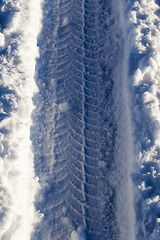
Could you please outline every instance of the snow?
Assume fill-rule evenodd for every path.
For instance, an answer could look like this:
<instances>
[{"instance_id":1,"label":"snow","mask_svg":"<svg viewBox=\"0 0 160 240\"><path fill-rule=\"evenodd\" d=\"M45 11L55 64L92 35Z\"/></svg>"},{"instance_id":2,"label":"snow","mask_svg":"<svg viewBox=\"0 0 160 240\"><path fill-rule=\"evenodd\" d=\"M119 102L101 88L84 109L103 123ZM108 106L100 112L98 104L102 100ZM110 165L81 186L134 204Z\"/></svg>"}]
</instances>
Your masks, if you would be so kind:
<instances>
[{"instance_id":1,"label":"snow","mask_svg":"<svg viewBox=\"0 0 160 240\"><path fill-rule=\"evenodd\" d=\"M160 0L140 0L82 1L0 0L0 7L0 240L56 239L85 240L90 238L95 239L114 239L125 240L146 239L151 240L160 239L160 97ZM95 10L91 5L95 4Z\"/></svg>"},{"instance_id":2,"label":"snow","mask_svg":"<svg viewBox=\"0 0 160 240\"><path fill-rule=\"evenodd\" d=\"M35 66L35 59L38 55L38 50L36 46L37 36L40 26L40 1L9 1L0 1L0 15L1 19L0 40L1 53L0 58L1 65L0 70L1 74L0 85L0 177L0 225L0 239L5 240L9 239L14 240L29 239L33 228L33 223L38 221L38 213L35 213L33 202L35 194L38 188L38 183L34 176L33 155L31 148L30 134L31 118L31 113L34 108L32 101L33 94L38 90L34 82Z\"/></svg>"},{"instance_id":3,"label":"snow","mask_svg":"<svg viewBox=\"0 0 160 240\"><path fill-rule=\"evenodd\" d=\"M86 240L86 239L83 232L84 231L82 227L79 227L77 231L73 231L71 234L71 239L69 240Z\"/></svg>"},{"instance_id":4,"label":"snow","mask_svg":"<svg viewBox=\"0 0 160 240\"><path fill-rule=\"evenodd\" d=\"M62 25L64 26L69 24L69 18L67 17L66 16L63 20Z\"/></svg>"},{"instance_id":5,"label":"snow","mask_svg":"<svg viewBox=\"0 0 160 240\"><path fill-rule=\"evenodd\" d=\"M11 12L6 18L5 30L5 34L8 34L12 32L16 32L17 29L18 31L19 20L20 22L20 16L19 12Z\"/></svg>"},{"instance_id":6,"label":"snow","mask_svg":"<svg viewBox=\"0 0 160 240\"><path fill-rule=\"evenodd\" d=\"M5 39L3 34L1 32L0 34L0 47L3 47L4 45L4 43Z\"/></svg>"},{"instance_id":7,"label":"snow","mask_svg":"<svg viewBox=\"0 0 160 240\"><path fill-rule=\"evenodd\" d=\"M158 193L159 171L159 162L158 158L159 150L159 130L160 126L159 101L159 48L159 19L158 15L159 7L154 1L113 1L113 5L118 6L120 17L120 21L116 22L113 16L119 17L115 6L112 14L114 15L106 20L105 25L108 30L111 39L106 39L107 44L105 49L107 53L106 60L108 65L106 69L107 78L111 78L114 83L114 90L113 94L114 102L114 109L117 122L116 142L110 141L110 145L115 147L115 155L114 159L115 163L110 167L110 173L107 172L107 177L111 186L116 191L116 205L115 209L116 221L119 233L118 238L119 240L129 239L133 240L141 238L141 234L150 239L156 239L158 235L159 229L158 225L159 221L158 205L159 203ZM48 189L52 188L52 180L54 169L54 145L57 140L59 144L55 151L56 153L61 151L61 141L57 139L58 131L56 131L56 141L53 136L56 128L63 133L62 129L57 127L59 123L60 116L64 116L65 122L72 108L66 100L60 99L61 103L55 103L56 89L59 95L58 89L59 79L55 77L56 74L53 69L57 67L59 58L56 57L63 47L67 49L67 37L65 37L64 46L61 45L63 41L62 33L68 34L72 22L68 17L60 16L56 11L60 11L61 7L58 1L56 6L52 7L55 9L55 24L51 36L46 34L47 43L45 48L41 48L41 57L38 63L40 69L42 63L45 73L39 69L39 79L37 83L40 89L36 104L37 108L37 117L34 118L36 123L40 122L35 131L35 137L39 131L39 140L35 142L36 163L38 166L40 158L45 159L45 167L42 160L37 172L40 176L42 189L41 194L42 201L38 202L37 205L42 211L49 215L48 219L52 218L52 211L45 210L44 201L48 209L52 209L45 196L52 193ZM71 235L71 239L82 239L85 237L70 224L68 230L73 229ZM51 230L47 220L44 217L39 228L46 223L48 238L51 238ZM98 164L97 168L104 169L109 166L105 161L101 160ZM105 156L110 159L111 153L106 148ZM107 140L113 136L109 133L105 135ZM45 113L45 117L41 117L41 110L42 108ZM49 66L45 68L45 55ZM50 20L50 15L48 10L46 10L46 15ZM105 130L109 132L109 126L106 124ZM105 190L109 199L109 188ZM45 18L43 24L48 29ZM107 112L113 111L107 106ZM44 41L41 35L40 44ZM103 200L98 204L103 206ZM46 55L50 50L50 57ZM58 116L57 121L52 119L56 119L55 114ZM66 139L63 143L66 148ZM60 179L64 176L61 172ZM63 96L63 89L60 91ZM108 41L112 41L112 46ZM54 41L50 40L53 36ZM68 66L66 62L66 70ZM62 213L65 215L67 211ZM55 175L58 175L55 170Z\"/></svg>"},{"instance_id":8,"label":"snow","mask_svg":"<svg viewBox=\"0 0 160 240\"><path fill-rule=\"evenodd\" d=\"M69 104L66 102L59 104L59 109L61 112L65 112L69 110L70 108Z\"/></svg>"},{"instance_id":9,"label":"snow","mask_svg":"<svg viewBox=\"0 0 160 240\"><path fill-rule=\"evenodd\" d=\"M159 95L159 76L160 57L159 53L160 49L159 40L160 34L158 25L160 21L158 15L159 7L156 1L147 1L134 1L127 4L124 3L123 7L125 14L123 16L125 24L124 32L125 40L125 46L126 50L125 55L126 57L124 65L128 65L128 72L125 77L127 92L126 101L128 101L131 131L129 135L133 150L131 148L132 162L129 175L132 175L133 188L130 189L133 193L133 205L136 219L134 232L135 238L140 238L142 233L145 239L157 239L157 233L159 230L158 220L157 220L159 208L159 188L156 182L159 182L159 159L158 155L160 144L159 140L160 134L159 130L160 124ZM126 19L130 19L130 21L126 21Z\"/></svg>"}]
</instances>

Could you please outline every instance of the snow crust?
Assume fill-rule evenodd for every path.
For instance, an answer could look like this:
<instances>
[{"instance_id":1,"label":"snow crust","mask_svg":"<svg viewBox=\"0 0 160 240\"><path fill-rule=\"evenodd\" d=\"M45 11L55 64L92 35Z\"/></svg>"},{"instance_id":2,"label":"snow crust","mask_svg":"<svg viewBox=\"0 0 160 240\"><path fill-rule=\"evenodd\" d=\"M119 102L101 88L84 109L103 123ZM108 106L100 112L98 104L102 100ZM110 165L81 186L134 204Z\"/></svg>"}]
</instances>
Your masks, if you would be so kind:
<instances>
[{"instance_id":1,"label":"snow crust","mask_svg":"<svg viewBox=\"0 0 160 240\"><path fill-rule=\"evenodd\" d=\"M38 187L38 182L34 175L33 158L30 137L31 113L34 108L32 101L32 96L37 90L34 80L35 68L35 59L38 55L38 49L36 46L37 37L40 27L40 0L33 1L19 0L2 0L0 3L0 69L1 76L0 81L0 239L5 240L29 240L33 227L33 223L37 221L39 215L35 213L33 203L35 194Z\"/></svg>"}]
</instances>

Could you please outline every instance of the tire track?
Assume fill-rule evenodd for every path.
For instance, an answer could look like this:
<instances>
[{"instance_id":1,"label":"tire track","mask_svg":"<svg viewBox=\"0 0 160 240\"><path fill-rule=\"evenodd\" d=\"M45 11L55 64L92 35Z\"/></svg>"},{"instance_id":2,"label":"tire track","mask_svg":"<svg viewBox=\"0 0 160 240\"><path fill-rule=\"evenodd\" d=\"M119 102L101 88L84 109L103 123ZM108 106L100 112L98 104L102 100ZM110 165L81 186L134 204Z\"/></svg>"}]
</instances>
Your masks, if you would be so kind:
<instances>
[{"instance_id":1,"label":"tire track","mask_svg":"<svg viewBox=\"0 0 160 240\"><path fill-rule=\"evenodd\" d=\"M114 86L113 77L113 62L116 66L119 57L110 48L117 49L119 43L111 33L114 28L114 23L118 20L112 1L77 0L73 1L67 0L65 1L61 0L52 2L48 0L43 4L43 27L42 32L39 38L40 57L37 63L37 84L39 88L39 92L34 98L36 109L33 116L34 124L31 137L33 141L35 154L35 166L37 175L41 184L41 190L37 196L35 205L37 209L43 216L40 223L36 226L33 235L33 239L70 239L75 230L79 229L83 230L86 239L118 239L118 230L116 224L116 192L110 181L110 176L114 170L114 148L116 136L116 120L114 114L113 90Z\"/></svg>"}]
</instances>

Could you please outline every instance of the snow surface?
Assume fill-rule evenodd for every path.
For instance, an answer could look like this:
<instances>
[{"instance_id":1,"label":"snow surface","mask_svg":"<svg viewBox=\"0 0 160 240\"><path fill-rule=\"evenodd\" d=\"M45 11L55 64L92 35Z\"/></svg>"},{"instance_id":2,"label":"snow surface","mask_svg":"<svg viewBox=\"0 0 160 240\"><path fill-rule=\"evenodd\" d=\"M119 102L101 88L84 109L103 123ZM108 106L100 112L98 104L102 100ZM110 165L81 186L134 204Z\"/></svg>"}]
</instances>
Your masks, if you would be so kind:
<instances>
[{"instance_id":1,"label":"snow surface","mask_svg":"<svg viewBox=\"0 0 160 240\"><path fill-rule=\"evenodd\" d=\"M131 134L133 150L132 153L132 167L130 170L134 187L133 192L134 196L134 200L133 204L135 212L135 239L159 239L159 158L160 134L159 136L160 122L159 97L159 74L160 52L159 37L160 39L159 25L160 21L159 16L159 1L142 1L124 2L123 8L126 13L123 20L130 19L125 26L124 32L125 36L126 59L125 65L128 65L128 73L126 77L126 82L128 93L128 103L131 121Z\"/></svg>"},{"instance_id":2,"label":"snow surface","mask_svg":"<svg viewBox=\"0 0 160 240\"><path fill-rule=\"evenodd\" d=\"M86 240L85 236L83 231L84 231L80 226L77 231L73 231L71 234L71 240Z\"/></svg>"},{"instance_id":3,"label":"snow surface","mask_svg":"<svg viewBox=\"0 0 160 240\"><path fill-rule=\"evenodd\" d=\"M91 0L45 0L0 0L0 240L91 240L160 240L160 40L160 0L105 0L101 1Z\"/></svg>"},{"instance_id":4,"label":"snow surface","mask_svg":"<svg viewBox=\"0 0 160 240\"><path fill-rule=\"evenodd\" d=\"M0 83L0 240L6 240L10 239L15 240L26 240L30 239L30 234L33 228L33 223L37 221L38 216L35 212L33 203L35 193L38 187L38 182L34 175L33 156L31 148L30 134L31 118L31 113L34 108L32 101L33 94L38 90L34 81L35 67L35 59L38 55L38 49L36 45L38 32L40 28L40 1L13 1L5 0L0 2L0 76L1 74Z\"/></svg>"}]
</instances>

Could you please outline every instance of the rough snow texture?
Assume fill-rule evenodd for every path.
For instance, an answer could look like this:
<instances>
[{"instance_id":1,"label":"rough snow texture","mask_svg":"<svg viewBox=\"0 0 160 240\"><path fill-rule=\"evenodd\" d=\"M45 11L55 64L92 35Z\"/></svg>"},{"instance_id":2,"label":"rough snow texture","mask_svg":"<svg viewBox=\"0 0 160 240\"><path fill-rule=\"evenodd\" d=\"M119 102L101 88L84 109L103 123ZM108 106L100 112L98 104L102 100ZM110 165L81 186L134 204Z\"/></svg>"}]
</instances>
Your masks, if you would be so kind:
<instances>
[{"instance_id":1,"label":"rough snow texture","mask_svg":"<svg viewBox=\"0 0 160 240\"><path fill-rule=\"evenodd\" d=\"M132 155L133 162L132 165L131 173L134 186L134 201L133 205L134 207L136 220L135 229L135 239L159 239L160 235L160 225L159 221L160 215L160 197L159 199L160 189L159 187L160 183L160 160L159 156L160 150L160 111L159 107L160 89L160 41L159 43L160 35L160 1L148 0L143 0L141 1L123 1L123 12L126 14L122 16L125 23L124 33L125 37L125 66L127 66L126 84L128 91L128 105L130 110L131 128L131 134L133 150Z\"/></svg>"},{"instance_id":2,"label":"rough snow texture","mask_svg":"<svg viewBox=\"0 0 160 240\"><path fill-rule=\"evenodd\" d=\"M30 133L31 119L31 113L33 109L32 98L33 94L37 89L34 81L35 65L35 59L38 55L38 49L36 45L38 30L41 24L38 24L40 15L39 13L40 5L39 1L28 1L23 0L19 1L2 0L0 3L0 240L29 240L33 222L37 221L33 203L35 194L38 184L34 178L33 155L31 149Z\"/></svg>"}]
</instances>

